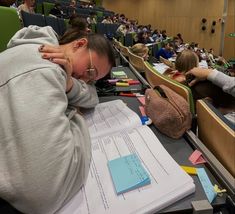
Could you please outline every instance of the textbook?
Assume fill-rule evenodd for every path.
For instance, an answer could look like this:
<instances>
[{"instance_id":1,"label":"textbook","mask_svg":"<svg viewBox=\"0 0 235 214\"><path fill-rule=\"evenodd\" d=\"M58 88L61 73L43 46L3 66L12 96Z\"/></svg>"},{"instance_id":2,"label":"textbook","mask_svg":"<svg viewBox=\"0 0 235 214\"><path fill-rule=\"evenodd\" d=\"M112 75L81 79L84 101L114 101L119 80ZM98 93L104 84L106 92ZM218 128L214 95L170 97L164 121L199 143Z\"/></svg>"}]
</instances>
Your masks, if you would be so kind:
<instances>
[{"instance_id":1,"label":"textbook","mask_svg":"<svg viewBox=\"0 0 235 214\"><path fill-rule=\"evenodd\" d=\"M162 209L187 196L195 191L195 186L192 179L176 162L165 149L151 129L147 126L142 124L138 115L133 111L121 100L112 101L98 104L93 110L83 113L88 125L91 138L91 142L92 156L90 166L90 170L86 181L84 185L81 189L58 213L63 214L92 214L149 213L154 213ZM147 172L151 182L148 184L124 193L118 194L116 192L108 166L108 162L117 158L123 157L134 153L139 159L144 168Z\"/></svg>"}]
</instances>

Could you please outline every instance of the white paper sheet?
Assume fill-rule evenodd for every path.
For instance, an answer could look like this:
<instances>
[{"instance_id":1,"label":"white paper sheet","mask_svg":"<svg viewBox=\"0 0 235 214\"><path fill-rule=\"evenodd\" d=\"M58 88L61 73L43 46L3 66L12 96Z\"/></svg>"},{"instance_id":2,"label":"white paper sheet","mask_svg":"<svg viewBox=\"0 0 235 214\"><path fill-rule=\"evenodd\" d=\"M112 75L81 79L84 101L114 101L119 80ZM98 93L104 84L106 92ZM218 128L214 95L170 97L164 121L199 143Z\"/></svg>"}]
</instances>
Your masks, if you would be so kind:
<instances>
[{"instance_id":1,"label":"white paper sheet","mask_svg":"<svg viewBox=\"0 0 235 214\"><path fill-rule=\"evenodd\" d=\"M153 68L158 72L161 74L162 74L169 68L171 68L163 63L154 63L153 66L154 64Z\"/></svg>"},{"instance_id":2,"label":"white paper sheet","mask_svg":"<svg viewBox=\"0 0 235 214\"><path fill-rule=\"evenodd\" d=\"M155 212L169 205L195 191L195 186L191 177L185 173L177 163L173 159L164 148L150 128L146 126L140 126L129 131L125 131L99 138L93 138L92 143L92 159L89 174L86 183L79 193L64 207L58 212L61 214L102 214L106 213L110 214L131 213L150 213ZM139 157L143 165L150 175L151 180L151 184L146 186L117 196L115 191L107 165L107 161L126 155L131 153L136 153Z\"/></svg>"},{"instance_id":3,"label":"white paper sheet","mask_svg":"<svg viewBox=\"0 0 235 214\"><path fill-rule=\"evenodd\" d=\"M127 108L126 104L121 100L116 100L104 103L99 103L94 110L84 114L84 117L87 122L92 139L98 136L103 136L110 133L114 133L114 132L127 129L131 129L138 126L141 126L142 124L139 116L129 108Z\"/></svg>"}]
</instances>

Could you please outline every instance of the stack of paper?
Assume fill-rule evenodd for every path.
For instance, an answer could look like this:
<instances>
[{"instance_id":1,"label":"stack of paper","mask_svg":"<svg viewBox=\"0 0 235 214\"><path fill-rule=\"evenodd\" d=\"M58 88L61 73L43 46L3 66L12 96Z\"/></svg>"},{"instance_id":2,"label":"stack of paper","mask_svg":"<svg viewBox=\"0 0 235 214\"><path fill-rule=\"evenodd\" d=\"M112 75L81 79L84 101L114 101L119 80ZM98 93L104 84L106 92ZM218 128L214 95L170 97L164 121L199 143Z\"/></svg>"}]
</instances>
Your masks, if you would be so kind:
<instances>
[{"instance_id":1,"label":"stack of paper","mask_svg":"<svg viewBox=\"0 0 235 214\"><path fill-rule=\"evenodd\" d=\"M80 191L59 213L68 214L92 214L149 213L154 213L179 200L195 191L195 186L192 179L175 161L164 148L156 136L149 127L142 125L139 116L129 108L120 100L116 100L110 102L98 104L95 110L84 115L87 122L92 139L92 158L90 166L90 171L86 182L84 186ZM144 168L148 173L151 183L124 193L117 194L113 182L108 166L108 162L118 158L130 155L131 154L136 154L140 160ZM127 186L121 189L128 189Z\"/></svg>"}]
</instances>

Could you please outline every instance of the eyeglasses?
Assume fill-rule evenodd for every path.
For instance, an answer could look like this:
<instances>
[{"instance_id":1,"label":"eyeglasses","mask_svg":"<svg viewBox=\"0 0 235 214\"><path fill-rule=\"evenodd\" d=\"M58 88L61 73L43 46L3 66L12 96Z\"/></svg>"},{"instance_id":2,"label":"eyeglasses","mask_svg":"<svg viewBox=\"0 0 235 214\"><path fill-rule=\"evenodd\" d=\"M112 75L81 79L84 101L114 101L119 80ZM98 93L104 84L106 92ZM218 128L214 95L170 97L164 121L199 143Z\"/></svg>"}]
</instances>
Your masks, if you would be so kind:
<instances>
[{"instance_id":1,"label":"eyeglasses","mask_svg":"<svg viewBox=\"0 0 235 214\"><path fill-rule=\"evenodd\" d=\"M98 74L97 70L93 67L93 63L90 49L88 49L89 51L90 64L90 68L89 68L86 70L87 74L87 75L90 79L91 81L95 81L98 75Z\"/></svg>"}]
</instances>

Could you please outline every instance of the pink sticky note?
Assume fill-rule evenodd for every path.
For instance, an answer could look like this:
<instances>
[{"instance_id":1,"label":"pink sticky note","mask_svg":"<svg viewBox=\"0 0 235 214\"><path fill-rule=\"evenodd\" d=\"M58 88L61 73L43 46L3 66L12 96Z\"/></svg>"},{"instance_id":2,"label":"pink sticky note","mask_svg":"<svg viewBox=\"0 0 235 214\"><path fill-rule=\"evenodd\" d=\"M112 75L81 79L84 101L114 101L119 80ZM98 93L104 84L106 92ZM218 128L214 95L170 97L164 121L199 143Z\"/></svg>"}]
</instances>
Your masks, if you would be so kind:
<instances>
[{"instance_id":1,"label":"pink sticky note","mask_svg":"<svg viewBox=\"0 0 235 214\"><path fill-rule=\"evenodd\" d=\"M190 155L189 159L194 165L204 163L206 162L202 156L202 153L200 151L196 150L191 154L191 157Z\"/></svg>"},{"instance_id":2,"label":"pink sticky note","mask_svg":"<svg viewBox=\"0 0 235 214\"><path fill-rule=\"evenodd\" d=\"M139 97L137 97L137 98L142 105L145 106L145 97L143 96Z\"/></svg>"},{"instance_id":3,"label":"pink sticky note","mask_svg":"<svg viewBox=\"0 0 235 214\"><path fill-rule=\"evenodd\" d=\"M142 116L146 116L145 110L143 106L139 106L139 110L140 110Z\"/></svg>"}]
</instances>

